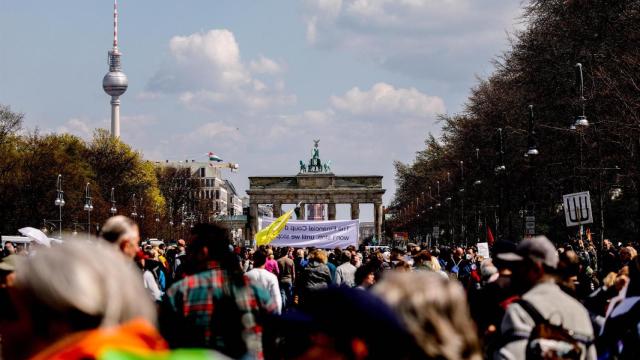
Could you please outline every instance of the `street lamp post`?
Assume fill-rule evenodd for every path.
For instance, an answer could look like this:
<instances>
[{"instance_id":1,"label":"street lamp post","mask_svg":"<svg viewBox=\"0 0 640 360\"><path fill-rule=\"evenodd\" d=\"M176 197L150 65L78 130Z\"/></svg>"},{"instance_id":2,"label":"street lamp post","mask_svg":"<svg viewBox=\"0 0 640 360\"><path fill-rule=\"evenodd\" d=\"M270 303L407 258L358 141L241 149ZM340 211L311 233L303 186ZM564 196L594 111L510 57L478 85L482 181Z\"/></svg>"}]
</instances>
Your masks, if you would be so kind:
<instances>
[{"instance_id":1,"label":"street lamp post","mask_svg":"<svg viewBox=\"0 0 640 360\"><path fill-rule=\"evenodd\" d=\"M173 219L173 207L172 202L170 199L169 212L169 227L170 237L169 235L170 240L173 240L173 228L174 224Z\"/></svg>"},{"instance_id":2,"label":"street lamp post","mask_svg":"<svg viewBox=\"0 0 640 360\"><path fill-rule=\"evenodd\" d=\"M461 238L461 242L464 238L466 248L467 244L467 239L466 235L464 211L464 195L465 189L464 184L464 161L460 160L459 163L460 167L461 183L461 187L459 188L460 198L461 210L460 208L461 223L460 232Z\"/></svg>"},{"instance_id":3,"label":"street lamp post","mask_svg":"<svg viewBox=\"0 0 640 360\"><path fill-rule=\"evenodd\" d=\"M90 183L86 183L85 194L85 198L84 211L87 211L88 221L88 225L87 229L89 237L91 234L91 223L90 216L91 212L93 209L92 199L90 191Z\"/></svg>"},{"instance_id":4,"label":"street lamp post","mask_svg":"<svg viewBox=\"0 0 640 360\"><path fill-rule=\"evenodd\" d=\"M582 67L582 63L577 63L575 66L578 68L580 85L580 95L579 102L581 103L582 111L582 115L578 116L574 124L575 128L579 130L585 129L585 128L589 127L589 122L587 119L585 112L585 107L586 99L584 96L584 83Z\"/></svg>"},{"instance_id":5,"label":"street lamp post","mask_svg":"<svg viewBox=\"0 0 640 360\"><path fill-rule=\"evenodd\" d=\"M131 216L135 219L133 220L137 222L138 215L137 210L136 195L135 192L132 196L133 206L133 210L131 214Z\"/></svg>"},{"instance_id":6,"label":"street lamp post","mask_svg":"<svg viewBox=\"0 0 640 360\"><path fill-rule=\"evenodd\" d=\"M527 232L526 226L527 222L523 221L525 228L525 235L531 235L535 234L535 182L536 176L535 161L535 157L540 154L536 144L535 133L533 105L528 105L529 113L528 138L528 148L525 156L529 161L530 168L528 206L531 210L531 214L533 221L533 226L529 231L533 233L526 234ZM523 215L523 220L527 220L527 212L525 211Z\"/></svg>"},{"instance_id":7,"label":"street lamp post","mask_svg":"<svg viewBox=\"0 0 640 360\"><path fill-rule=\"evenodd\" d=\"M62 175L58 173L57 182L57 191L56 189L57 194L56 199L54 203L59 209L59 217L58 221L59 227L59 239L62 239L62 208L65 204L64 195L64 193L62 189Z\"/></svg>"},{"instance_id":8,"label":"street lamp post","mask_svg":"<svg viewBox=\"0 0 640 360\"><path fill-rule=\"evenodd\" d=\"M115 216L117 212L117 209L115 205L116 204L114 192L114 188L112 186L110 196L111 207L109 210L109 214L110 212L111 216Z\"/></svg>"},{"instance_id":9,"label":"street lamp post","mask_svg":"<svg viewBox=\"0 0 640 360\"><path fill-rule=\"evenodd\" d=\"M156 215L155 220L155 226L156 238L159 238L159 229L160 217L159 208L157 204L156 203L155 210Z\"/></svg>"}]
</instances>

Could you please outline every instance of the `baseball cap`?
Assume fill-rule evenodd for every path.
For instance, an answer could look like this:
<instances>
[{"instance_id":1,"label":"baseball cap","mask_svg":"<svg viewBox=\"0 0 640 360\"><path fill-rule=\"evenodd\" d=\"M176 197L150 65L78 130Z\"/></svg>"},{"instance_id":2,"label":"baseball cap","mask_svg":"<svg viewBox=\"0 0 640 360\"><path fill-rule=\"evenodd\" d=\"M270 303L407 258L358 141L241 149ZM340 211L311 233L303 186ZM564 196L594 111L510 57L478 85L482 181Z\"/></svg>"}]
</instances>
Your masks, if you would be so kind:
<instances>
[{"instance_id":1,"label":"baseball cap","mask_svg":"<svg viewBox=\"0 0 640 360\"><path fill-rule=\"evenodd\" d=\"M559 257L556 248L546 236L536 236L525 239L517 245L515 252L510 252L498 254L497 258L504 261L521 261L526 258L536 261L540 261L546 266L553 269L557 268Z\"/></svg>"}]
</instances>

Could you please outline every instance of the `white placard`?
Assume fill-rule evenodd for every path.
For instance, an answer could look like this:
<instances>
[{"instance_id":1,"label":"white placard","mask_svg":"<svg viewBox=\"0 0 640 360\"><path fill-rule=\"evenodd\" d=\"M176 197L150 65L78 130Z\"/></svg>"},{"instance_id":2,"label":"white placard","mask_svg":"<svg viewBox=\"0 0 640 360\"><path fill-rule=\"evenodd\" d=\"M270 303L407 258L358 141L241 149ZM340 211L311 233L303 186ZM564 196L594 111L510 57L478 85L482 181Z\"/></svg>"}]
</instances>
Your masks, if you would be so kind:
<instances>
[{"instance_id":1,"label":"white placard","mask_svg":"<svg viewBox=\"0 0 640 360\"><path fill-rule=\"evenodd\" d=\"M567 227L593 223L593 217L589 191L563 195L563 207L564 207L566 223Z\"/></svg>"},{"instance_id":2,"label":"white placard","mask_svg":"<svg viewBox=\"0 0 640 360\"><path fill-rule=\"evenodd\" d=\"M337 247L343 249L351 245L357 246L359 233L359 220L306 221L289 220L282 232L269 244L276 247L283 247L287 246L296 247L312 247L328 249L333 249ZM259 222L261 229L271 224L276 219L272 218L261 218Z\"/></svg>"},{"instance_id":3,"label":"white placard","mask_svg":"<svg viewBox=\"0 0 640 360\"><path fill-rule=\"evenodd\" d=\"M477 243L477 250L478 248L477 254L481 256L485 259L489 259L490 258L489 247L487 242L479 242L481 243Z\"/></svg>"}]
</instances>

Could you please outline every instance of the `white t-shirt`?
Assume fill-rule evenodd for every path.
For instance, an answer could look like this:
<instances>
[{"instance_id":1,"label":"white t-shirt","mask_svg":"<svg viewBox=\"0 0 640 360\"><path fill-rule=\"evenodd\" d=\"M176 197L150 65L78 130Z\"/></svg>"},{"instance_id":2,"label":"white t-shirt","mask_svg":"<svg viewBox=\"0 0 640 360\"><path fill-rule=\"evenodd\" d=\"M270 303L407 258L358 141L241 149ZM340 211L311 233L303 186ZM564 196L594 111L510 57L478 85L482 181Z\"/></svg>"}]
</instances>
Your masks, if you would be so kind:
<instances>
[{"instance_id":1,"label":"white t-shirt","mask_svg":"<svg viewBox=\"0 0 640 360\"><path fill-rule=\"evenodd\" d=\"M145 270L143 274L143 280L145 288L148 289L154 300L159 301L161 300L163 293L160 289L155 277L151 271Z\"/></svg>"},{"instance_id":2,"label":"white t-shirt","mask_svg":"<svg viewBox=\"0 0 640 360\"><path fill-rule=\"evenodd\" d=\"M276 275L264 269L258 268L254 268L245 274L250 280L253 285L259 286L267 290L270 295L272 299L276 304L277 313L280 314L282 307L282 300L278 282L278 279Z\"/></svg>"}]
</instances>

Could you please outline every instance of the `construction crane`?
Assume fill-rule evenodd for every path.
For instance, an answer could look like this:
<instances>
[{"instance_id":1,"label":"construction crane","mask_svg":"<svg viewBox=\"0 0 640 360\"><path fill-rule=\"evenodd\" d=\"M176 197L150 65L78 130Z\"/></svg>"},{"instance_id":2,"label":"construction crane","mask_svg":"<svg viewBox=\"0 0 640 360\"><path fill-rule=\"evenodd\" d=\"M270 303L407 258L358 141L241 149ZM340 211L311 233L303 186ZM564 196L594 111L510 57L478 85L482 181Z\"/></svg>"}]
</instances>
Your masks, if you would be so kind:
<instances>
[{"instance_id":1,"label":"construction crane","mask_svg":"<svg viewBox=\"0 0 640 360\"><path fill-rule=\"evenodd\" d=\"M209 164L210 167L218 169L230 169L232 173L233 172L237 172L239 168L239 164L235 163L227 162L214 162L210 161Z\"/></svg>"}]
</instances>

